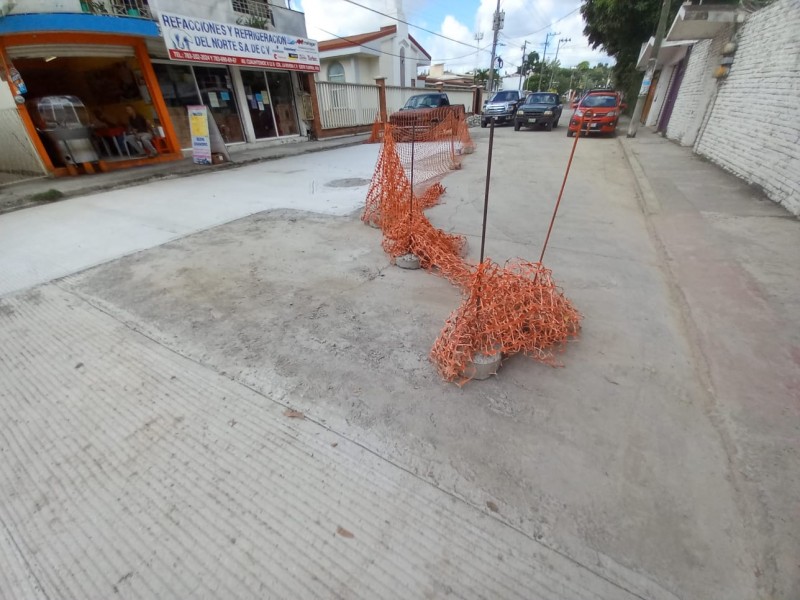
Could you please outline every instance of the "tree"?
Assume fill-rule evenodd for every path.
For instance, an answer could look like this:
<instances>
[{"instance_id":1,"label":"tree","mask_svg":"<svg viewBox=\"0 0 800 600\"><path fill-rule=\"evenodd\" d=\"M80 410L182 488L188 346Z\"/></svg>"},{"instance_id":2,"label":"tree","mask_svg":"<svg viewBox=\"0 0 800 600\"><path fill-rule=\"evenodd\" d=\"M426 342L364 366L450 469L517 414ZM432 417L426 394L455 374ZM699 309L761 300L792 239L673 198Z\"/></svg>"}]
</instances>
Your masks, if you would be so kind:
<instances>
[{"instance_id":1,"label":"tree","mask_svg":"<svg viewBox=\"0 0 800 600\"><path fill-rule=\"evenodd\" d=\"M477 85L487 85L489 80L489 69L477 69L474 74L474 83ZM494 73L494 81L499 83L500 79L500 74L497 69L493 69Z\"/></svg>"},{"instance_id":2,"label":"tree","mask_svg":"<svg viewBox=\"0 0 800 600\"><path fill-rule=\"evenodd\" d=\"M633 98L637 95L641 78L635 67L642 46L654 33L658 22L661 5L661 0L583 0L581 11L585 23L584 32L593 48L601 47L617 60L612 70L616 86L624 92L626 97ZM673 1L669 19L673 20L681 3Z\"/></svg>"}]
</instances>

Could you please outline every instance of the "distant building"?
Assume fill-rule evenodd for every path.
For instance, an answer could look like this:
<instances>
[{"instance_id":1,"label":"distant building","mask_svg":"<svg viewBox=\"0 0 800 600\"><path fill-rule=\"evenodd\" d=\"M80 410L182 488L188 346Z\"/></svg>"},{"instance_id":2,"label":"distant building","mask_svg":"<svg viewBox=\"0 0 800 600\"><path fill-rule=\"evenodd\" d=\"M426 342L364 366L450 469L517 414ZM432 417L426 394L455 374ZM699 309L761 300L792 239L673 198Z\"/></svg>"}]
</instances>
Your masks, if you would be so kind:
<instances>
[{"instance_id":1,"label":"distant building","mask_svg":"<svg viewBox=\"0 0 800 600\"><path fill-rule=\"evenodd\" d=\"M447 71L444 64L433 64L428 74L418 78L427 86L433 86L440 83L446 86L471 87L474 83L474 76L470 74L459 74Z\"/></svg>"},{"instance_id":2,"label":"distant building","mask_svg":"<svg viewBox=\"0 0 800 600\"><path fill-rule=\"evenodd\" d=\"M430 65L431 57L415 38L409 34L407 26L403 23L385 26L376 31L319 42L320 60L320 70L317 80L338 83L374 84L377 77L386 77L386 85L409 87L418 85L417 68Z\"/></svg>"}]
</instances>

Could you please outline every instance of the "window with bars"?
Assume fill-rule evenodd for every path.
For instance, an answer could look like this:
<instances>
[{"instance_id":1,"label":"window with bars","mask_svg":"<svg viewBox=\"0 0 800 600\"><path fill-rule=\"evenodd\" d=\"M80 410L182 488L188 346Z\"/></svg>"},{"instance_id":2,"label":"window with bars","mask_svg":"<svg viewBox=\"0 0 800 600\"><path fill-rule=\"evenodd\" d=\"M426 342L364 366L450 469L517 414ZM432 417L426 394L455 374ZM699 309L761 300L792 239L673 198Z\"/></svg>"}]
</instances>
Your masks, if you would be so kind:
<instances>
[{"instance_id":1,"label":"window with bars","mask_svg":"<svg viewBox=\"0 0 800 600\"><path fill-rule=\"evenodd\" d=\"M231 0L233 10L236 12L254 19L266 21L271 24L273 22L272 11L268 0Z\"/></svg>"}]
</instances>

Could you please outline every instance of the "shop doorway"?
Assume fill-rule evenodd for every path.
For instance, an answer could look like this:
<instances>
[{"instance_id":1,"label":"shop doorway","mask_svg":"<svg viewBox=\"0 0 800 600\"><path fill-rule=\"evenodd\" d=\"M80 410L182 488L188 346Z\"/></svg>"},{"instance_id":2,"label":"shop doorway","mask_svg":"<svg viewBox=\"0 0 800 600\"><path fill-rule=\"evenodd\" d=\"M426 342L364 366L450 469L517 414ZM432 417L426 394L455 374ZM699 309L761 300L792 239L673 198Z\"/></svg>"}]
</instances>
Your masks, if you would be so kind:
<instances>
[{"instance_id":1,"label":"shop doorway","mask_svg":"<svg viewBox=\"0 0 800 600\"><path fill-rule=\"evenodd\" d=\"M241 72L247 102L256 138L263 139L299 134L299 128L290 73L284 72L278 72L259 70L243 70Z\"/></svg>"},{"instance_id":2,"label":"shop doorway","mask_svg":"<svg viewBox=\"0 0 800 600\"><path fill-rule=\"evenodd\" d=\"M205 104L215 121L223 140L227 144L245 141L244 135L230 73L227 67L192 66L201 98L201 104Z\"/></svg>"},{"instance_id":3,"label":"shop doorway","mask_svg":"<svg viewBox=\"0 0 800 600\"><path fill-rule=\"evenodd\" d=\"M103 56L103 48L92 48L93 55L75 56L61 49L52 49L42 55L40 50L29 54L24 47L8 49L14 65L22 76L28 89L26 96L26 108L52 164L58 168L103 161L107 163L134 161L154 154L150 147L158 146L162 151L166 150L163 131L139 64L132 47L108 47L108 55ZM141 136L131 135L129 105L142 120L146 129ZM72 115L62 123L56 115ZM68 103L76 109L66 110ZM53 99L45 102L41 99Z\"/></svg>"}]
</instances>

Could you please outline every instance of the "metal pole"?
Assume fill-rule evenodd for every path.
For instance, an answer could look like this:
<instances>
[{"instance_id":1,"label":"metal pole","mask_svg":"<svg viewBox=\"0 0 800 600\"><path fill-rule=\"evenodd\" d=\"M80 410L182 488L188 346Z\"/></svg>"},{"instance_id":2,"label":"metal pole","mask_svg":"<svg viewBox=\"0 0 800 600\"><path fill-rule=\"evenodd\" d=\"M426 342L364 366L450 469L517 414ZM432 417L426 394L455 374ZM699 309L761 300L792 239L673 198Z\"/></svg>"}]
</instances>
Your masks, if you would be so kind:
<instances>
[{"instance_id":1,"label":"metal pole","mask_svg":"<svg viewBox=\"0 0 800 600\"><path fill-rule=\"evenodd\" d=\"M591 121L591 109L581 117L572 148L566 169L557 200L542 249L538 263L542 264L556 218L560 205L565 187L570 171L578 141L581 136L584 121ZM538 276L538 272L534 279L534 284Z\"/></svg>"},{"instance_id":2,"label":"metal pole","mask_svg":"<svg viewBox=\"0 0 800 600\"><path fill-rule=\"evenodd\" d=\"M483 219L481 239L480 257L479 264L482 264L484 259L484 254L486 234L488 211L489 194L491 171L495 120L491 118L490 126L489 149L488 148L487 169L485 187L485 193Z\"/></svg>"},{"instance_id":3,"label":"metal pole","mask_svg":"<svg viewBox=\"0 0 800 600\"><path fill-rule=\"evenodd\" d=\"M413 190L414 184L414 173L415 151L416 127L416 122L412 122L412 134L411 157L410 182L409 217L409 222L411 223L413 219L413 210L414 194Z\"/></svg>"},{"instance_id":4,"label":"metal pole","mask_svg":"<svg viewBox=\"0 0 800 600\"><path fill-rule=\"evenodd\" d=\"M496 50L499 31L501 27L500 22L500 0L497 0L497 8L494 14L493 25L493 39L489 75L488 90L491 94L493 90L494 78L494 71L496 56Z\"/></svg>"},{"instance_id":5,"label":"metal pole","mask_svg":"<svg viewBox=\"0 0 800 600\"><path fill-rule=\"evenodd\" d=\"M540 62L540 76L537 91L541 91L542 80L544 67L546 63L546 53L549 42L550 37L554 37L556 35L560 35L557 33L547 33L546 38L544 45L544 49L542 58Z\"/></svg>"},{"instance_id":6,"label":"metal pole","mask_svg":"<svg viewBox=\"0 0 800 600\"><path fill-rule=\"evenodd\" d=\"M525 40L522 49L522 60L520 68L520 76L518 88L518 91L521 91L522 87L522 82L525 75L526 59L526 54L527 40Z\"/></svg>"},{"instance_id":7,"label":"metal pole","mask_svg":"<svg viewBox=\"0 0 800 600\"><path fill-rule=\"evenodd\" d=\"M474 37L476 44L476 65L473 79L473 83L477 85L477 69L478 71L480 56L479 58L480 48L480 42L483 38L483 32L477 32Z\"/></svg>"},{"instance_id":8,"label":"metal pole","mask_svg":"<svg viewBox=\"0 0 800 600\"><path fill-rule=\"evenodd\" d=\"M635 138L639 125L640 120L658 60L658 56L666 30L666 26L670 7L670 0L663 0L661 12L651 56L649 60L639 92L633 115L630 122L627 134L627 138Z\"/></svg>"},{"instance_id":9,"label":"metal pole","mask_svg":"<svg viewBox=\"0 0 800 600\"><path fill-rule=\"evenodd\" d=\"M557 61L560 46L562 42L567 42L571 41L571 38L560 38L558 41L555 57L553 61L553 68L551 72L551 76L549 84L547 89L552 89L553 81L555 74L555 70L556 66L555 64Z\"/></svg>"}]
</instances>

